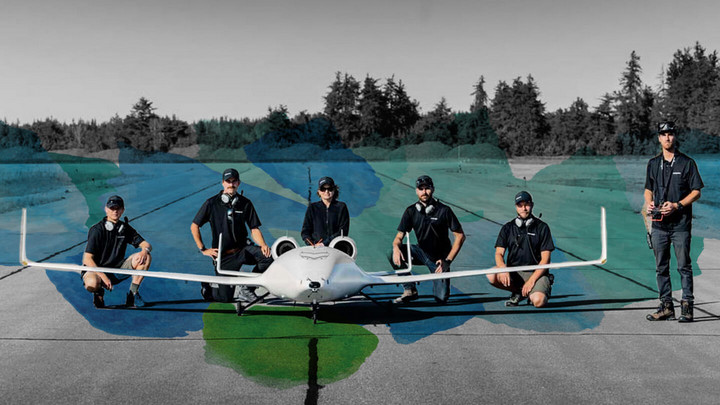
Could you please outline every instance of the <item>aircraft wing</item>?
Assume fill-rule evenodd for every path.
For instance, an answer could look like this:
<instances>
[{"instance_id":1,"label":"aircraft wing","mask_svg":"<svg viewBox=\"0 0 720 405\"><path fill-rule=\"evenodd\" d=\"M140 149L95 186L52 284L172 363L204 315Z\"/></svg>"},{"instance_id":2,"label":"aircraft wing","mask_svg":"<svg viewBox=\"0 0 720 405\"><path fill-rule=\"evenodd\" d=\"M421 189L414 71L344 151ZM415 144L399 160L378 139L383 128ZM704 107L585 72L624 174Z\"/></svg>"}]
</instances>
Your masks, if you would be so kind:
<instances>
[{"instance_id":1,"label":"aircraft wing","mask_svg":"<svg viewBox=\"0 0 720 405\"><path fill-rule=\"evenodd\" d=\"M368 274L373 281L366 285L374 285L397 284L438 280L494 274L506 272L533 271L539 269L560 269L573 268L585 266L595 266L604 264L607 260L607 246L606 215L605 208L601 206L601 254L599 258L595 260L583 261L575 261L555 263L540 265L519 266L500 268L493 267L489 268L446 272L447 273L436 273L405 276L394 275L380 276L376 276L372 273Z\"/></svg>"},{"instance_id":2,"label":"aircraft wing","mask_svg":"<svg viewBox=\"0 0 720 405\"><path fill-rule=\"evenodd\" d=\"M225 275L219 276L157 271L150 271L112 268L98 267L90 267L73 264L41 262L36 262L28 259L26 252L26 240L27 228L26 224L27 216L26 209L22 208L20 251L20 263L29 267L44 268L49 270L68 271L89 271L119 274L124 274L134 276L152 277L177 280L201 282L229 285L265 286L256 279L262 274L258 273L248 273L236 272L243 277L235 275ZM230 274L230 271L224 271L224 274Z\"/></svg>"}]
</instances>

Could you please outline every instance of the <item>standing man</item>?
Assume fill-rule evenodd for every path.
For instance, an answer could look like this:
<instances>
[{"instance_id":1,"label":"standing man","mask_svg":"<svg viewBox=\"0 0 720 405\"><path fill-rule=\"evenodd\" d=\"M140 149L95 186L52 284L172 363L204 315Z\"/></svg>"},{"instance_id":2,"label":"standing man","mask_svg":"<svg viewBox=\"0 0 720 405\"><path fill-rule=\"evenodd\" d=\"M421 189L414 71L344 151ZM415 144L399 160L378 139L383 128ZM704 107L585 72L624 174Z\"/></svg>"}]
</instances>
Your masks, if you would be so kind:
<instances>
[{"instance_id":1,"label":"standing man","mask_svg":"<svg viewBox=\"0 0 720 405\"><path fill-rule=\"evenodd\" d=\"M450 265L459 252L465 240L465 235L461 225L451 208L434 198L434 185L432 179L425 174L416 179L416 192L418 201L406 208L398 227L398 232L393 242L392 263L399 268L407 259L403 256L402 241L406 233L414 230L419 244L411 246L411 261L425 264L431 272L438 273L450 271ZM436 301L443 303L447 302L450 294L450 284L449 280L434 281L434 293ZM403 303L418 299L417 289L413 283L403 284L404 290L402 295L396 299L394 303ZM453 233L454 240L451 244L448 234L448 230Z\"/></svg>"},{"instance_id":2,"label":"standing man","mask_svg":"<svg viewBox=\"0 0 720 405\"><path fill-rule=\"evenodd\" d=\"M124 201L120 196L114 195L107 200L105 207L106 217L89 229L87 243L83 258L83 265L89 267L99 267L141 270L148 270L151 263L151 254L152 246L132 227L128 223L127 216L124 221L119 221L124 211ZM104 308L104 289L112 290L113 286L128 278L128 275L116 275L112 273L95 272L88 270L80 273L85 287L88 291L93 293L93 303L96 308ZM140 284L143 280L143 276L132 276L132 282L126 297L126 307L141 307L145 304L138 291ZM128 244L142 249L126 258L126 250Z\"/></svg>"},{"instance_id":3,"label":"standing man","mask_svg":"<svg viewBox=\"0 0 720 405\"><path fill-rule=\"evenodd\" d=\"M218 237L222 233L222 257L221 268L228 270L239 270L243 264L255 264L253 272L264 272L272 262L270 247L266 243L260 230L261 223L251 201L236 192L240 184L238 170L227 168L222 175L222 182L223 190L205 201L197 213L191 225L191 232L197 247L202 254L216 260L218 256ZM211 248L205 248L199 228L209 221L212 233L212 243ZM241 286L239 298L244 301L255 301L257 297L254 292L254 287ZM251 238L257 245L251 243L247 238L248 234L246 226L250 229ZM234 291L231 290L224 300L232 300Z\"/></svg>"},{"instance_id":4,"label":"standing man","mask_svg":"<svg viewBox=\"0 0 720 405\"><path fill-rule=\"evenodd\" d=\"M496 251L495 256L496 266L499 268L529 265L541 265L550 263L551 253L555 248L553 243L550 229L548 225L532 214L534 204L531 195L525 191L520 191L515 197L516 218L504 224L500 231L495 245ZM546 305L551 293L551 286L553 282L553 276L545 269L538 269L533 271L513 272L506 272L487 275L490 284L497 288L510 291L513 295L506 301L505 306L517 306L526 297L536 307L542 307ZM504 259L507 252L507 260Z\"/></svg>"},{"instance_id":5,"label":"standing man","mask_svg":"<svg viewBox=\"0 0 720 405\"><path fill-rule=\"evenodd\" d=\"M655 313L648 314L646 318L651 321L664 320L675 320L675 315L669 270L670 254L670 244L674 246L675 254L681 279L682 293L680 322L693 322L693 279L690 255L692 215L692 204L700 198L703 184L695 161L678 150L675 125L671 120L658 124L658 140L663 151L648 162L647 169L644 196L647 207L647 214L652 216L651 240L656 261L656 277L659 293L660 305Z\"/></svg>"}]
</instances>

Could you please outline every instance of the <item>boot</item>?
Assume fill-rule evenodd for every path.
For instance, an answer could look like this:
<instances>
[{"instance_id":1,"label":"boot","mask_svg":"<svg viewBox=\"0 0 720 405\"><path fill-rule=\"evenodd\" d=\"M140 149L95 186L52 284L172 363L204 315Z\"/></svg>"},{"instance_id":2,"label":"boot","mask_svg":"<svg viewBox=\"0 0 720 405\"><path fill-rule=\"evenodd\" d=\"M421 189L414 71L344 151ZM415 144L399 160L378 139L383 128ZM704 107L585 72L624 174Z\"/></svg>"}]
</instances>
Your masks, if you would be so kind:
<instances>
[{"instance_id":1,"label":"boot","mask_svg":"<svg viewBox=\"0 0 720 405\"><path fill-rule=\"evenodd\" d=\"M417 290L413 287L414 288L404 289L404 293L393 301L398 304L405 303L418 299L419 296Z\"/></svg>"},{"instance_id":2,"label":"boot","mask_svg":"<svg viewBox=\"0 0 720 405\"><path fill-rule=\"evenodd\" d=\"M680 322L693 322L693 309L694 305L692 301L681 300L681 315L678 320Z\"/></svg>"},{"instance_id":3,"label":"boot","mask_svg":"<svg viewBox=\"0 0 720 405\"><path fill-rule=\"evenodd\" d=\"M674 306L672 301L665 301L661 303L656 312L647 315L646 318L649 321L672 320L675 320L675 313Z\"/></svg>"}]
</instances>

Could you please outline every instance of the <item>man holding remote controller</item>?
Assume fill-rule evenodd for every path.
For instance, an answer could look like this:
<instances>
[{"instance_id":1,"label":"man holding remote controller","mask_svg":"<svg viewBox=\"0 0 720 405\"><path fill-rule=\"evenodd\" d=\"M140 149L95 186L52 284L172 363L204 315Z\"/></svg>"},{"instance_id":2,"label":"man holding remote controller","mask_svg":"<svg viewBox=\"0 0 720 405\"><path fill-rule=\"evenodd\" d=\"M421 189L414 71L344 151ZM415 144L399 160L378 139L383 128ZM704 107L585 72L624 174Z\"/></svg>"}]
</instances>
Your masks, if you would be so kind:
<instances>
[{"instance_id":1,"label":"man holding remote controller","mask_svg":"<svg viewBox=\"0 0 720 405\"><path fill-rule=\"evenodd\" d=\"M644 195L647 208L647 214L652 216L651 241L656 260L656 277L659 291L660 305L656 312L647 315L646 319L650 321L667 320L675 320L675 314L669 268L670 258L670 244L674 247L678 268L681 278L682 293L680 322L693 322L693 276L690 256L692 217L692 204L700 198L703 184L695 161L678 150L675 124L671 121L665 121L658 124L658 139L663 151L648 162Z\"/></svg>"}]
</instances>

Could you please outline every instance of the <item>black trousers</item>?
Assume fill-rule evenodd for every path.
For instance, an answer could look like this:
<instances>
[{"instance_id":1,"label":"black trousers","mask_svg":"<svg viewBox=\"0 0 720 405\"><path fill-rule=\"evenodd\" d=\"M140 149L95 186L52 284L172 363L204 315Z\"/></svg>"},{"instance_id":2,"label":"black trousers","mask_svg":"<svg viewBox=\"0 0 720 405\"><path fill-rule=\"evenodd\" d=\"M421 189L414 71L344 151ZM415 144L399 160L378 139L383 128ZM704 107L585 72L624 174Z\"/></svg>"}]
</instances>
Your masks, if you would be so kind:
<instances>
[{"instance_id":1,"label":"black trousers","mask_svg":"<svg viewBox=\"0 0 720 405\"><path fill-rule=\"evenodd\" d=\"M248 245L239 251L232 254L222 257L221 269L226 270L239 270L244 265L255 265L252 272L257 273L262 273L273 263L273 258L264 256L260 247L255 245Z\"/></svg>"}]
</instances>

